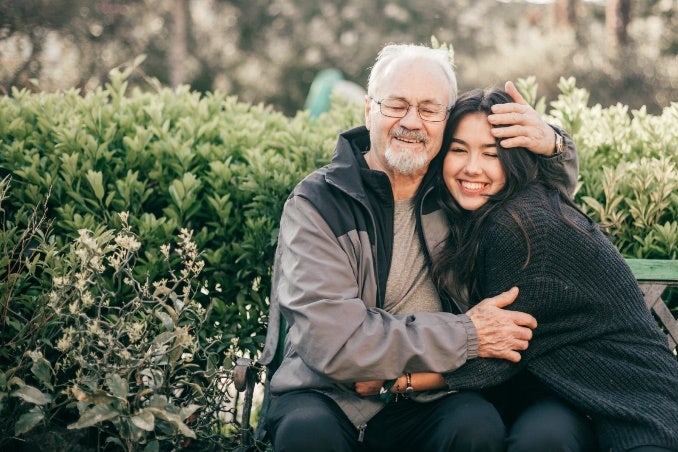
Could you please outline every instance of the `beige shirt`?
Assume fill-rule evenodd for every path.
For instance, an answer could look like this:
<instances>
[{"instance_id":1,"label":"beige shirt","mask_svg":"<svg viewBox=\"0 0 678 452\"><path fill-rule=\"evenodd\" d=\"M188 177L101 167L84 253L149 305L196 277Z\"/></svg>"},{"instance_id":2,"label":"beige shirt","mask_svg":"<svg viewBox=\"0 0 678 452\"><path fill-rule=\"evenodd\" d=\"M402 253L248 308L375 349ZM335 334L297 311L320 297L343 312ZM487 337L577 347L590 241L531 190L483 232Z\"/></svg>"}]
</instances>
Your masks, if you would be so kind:
<instances>
[{"instance_id":1,"label":"beige shirt","mask_svg":"<svg viewBox=\"0 0 678 452\"><path fill-rule=\"evenodd\" d=\"M393 314L410 314L418 312L438 312L442 310L441 303L432 281L415 227L415 210L413 200L395 200L394 223L394 233L393 252L390 271L386 288L384 309Z\"/></svg>"}]
</instances>

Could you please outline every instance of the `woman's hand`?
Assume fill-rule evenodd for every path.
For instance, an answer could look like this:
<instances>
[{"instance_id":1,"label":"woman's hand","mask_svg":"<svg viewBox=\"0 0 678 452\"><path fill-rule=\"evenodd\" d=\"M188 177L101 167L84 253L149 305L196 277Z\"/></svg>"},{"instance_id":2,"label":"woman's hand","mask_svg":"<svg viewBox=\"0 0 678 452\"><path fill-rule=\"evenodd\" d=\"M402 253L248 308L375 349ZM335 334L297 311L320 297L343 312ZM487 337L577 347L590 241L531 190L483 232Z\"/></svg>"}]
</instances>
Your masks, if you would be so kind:
<instances>
[{"instance_id":1,"label":"woman's hand","mask_svg":"<svg viewBox=\"0 0 678 452\"><path fill-rule=\"evenodd\" d=\"M426 372L411 373L411 384L414 391L422 391L443 388L445 387L445 382L442 374ZM385 380L371 380L373 381L355 382L355 391L362 396L369 396L378 395L381 389L384 384ZM401 375L395 382L390 389L390 393L405 393L407 386L407 380L405 375Z\"/></svg>"},{"instance_id":2,"label":"woman's hand","mask_svg":"<svg viewBox=\"0 0 678 452\"><path fill-rule=\"evenodd\" d=\"M355 390L359 395L364 396L369 396L378 395L382 386L386 380L371 380L373 381L355 382Z\"/></svg>"}]
</instances>

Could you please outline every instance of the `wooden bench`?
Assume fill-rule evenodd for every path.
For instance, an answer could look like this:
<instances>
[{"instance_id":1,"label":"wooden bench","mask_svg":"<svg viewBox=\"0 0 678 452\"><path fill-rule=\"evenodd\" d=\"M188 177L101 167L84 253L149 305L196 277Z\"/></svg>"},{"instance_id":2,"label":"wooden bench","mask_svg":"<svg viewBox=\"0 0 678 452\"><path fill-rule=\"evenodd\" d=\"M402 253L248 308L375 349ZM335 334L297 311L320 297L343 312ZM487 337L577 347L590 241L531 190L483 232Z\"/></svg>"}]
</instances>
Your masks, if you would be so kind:
<instances>
[{"instance_id":1,"label":"wooden bench","mask_svg":"<svg viewBox=\"0 0 678 452\"><path fill-rule=\"evenodd\" d=\"M678 260L659 260L637 259L626 259L627 262L631 268L638 282L645 299L646 304L656 317L659 323L665 331L668 337L670 349L676 354L677 349L678 339L678 321L668 307L662 298L662 296L668 287L678 287Z\"/></svg>"},{"instance_id":2,"label":"wooden bench","mask_svg":"<svg viewBox=\"0 0 678 452\"><path fill-rule=\"evenodd\" d=\"M678 321L670 310L662 297L668 287L678 287L678 260L626 259L629 265L637 279L647 305L667 335L670 348L676 355L678 340ZM260 422L256 429L251 428L250 420L255 386L260 380L258 375L266 369L255 361L245 358L238 359L233 371L233 381L237 390L244 393L241 421L240 426L241 444L235 451L262 450L255 448L255 444L264 440L264 433ZM259 419L263 419L267 411L270 397L269 388L269 376L268 374L264 386L264 398Z\"/></svg>"}]
</instances>

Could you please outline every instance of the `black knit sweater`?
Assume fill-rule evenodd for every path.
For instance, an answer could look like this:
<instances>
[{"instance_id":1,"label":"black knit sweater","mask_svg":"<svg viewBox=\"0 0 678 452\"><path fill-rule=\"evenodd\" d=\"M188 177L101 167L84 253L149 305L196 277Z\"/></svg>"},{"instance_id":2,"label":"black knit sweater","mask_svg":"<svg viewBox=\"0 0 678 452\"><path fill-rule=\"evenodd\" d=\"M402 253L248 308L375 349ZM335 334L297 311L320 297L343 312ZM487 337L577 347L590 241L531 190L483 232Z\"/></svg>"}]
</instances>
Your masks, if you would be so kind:
<instances>
[{"instance_id":1,"label":"black knit sweater","mask_svg":"<svg viewBox=\"0 0 678 452\"><path fill-rule=\"evenodd\" d=\"M484 297L493 296L516 285L521 290L518 299L508 308L530 313L537 318L538 325L528 349L522 353L522 361L516 364L500 359L473 359L456 371L444 376L450 389L477 389L498 385L525 368L545 385L592 418L603 450L620 451L642 445L654 445L678 449L678 362L667 346L667 341L646 306L634 276L613 244L586 218L569 207L563 207L565 215L589 233L590 237L558 218L546 208L548 193L541 186L532 186L510 202L509 208L496 211L484 225L480 247L480 284ZM527 249L523 234L510 216L509 209L519 213L530 239L529 264L524 268Z\"/></svg>"}]
</instances>

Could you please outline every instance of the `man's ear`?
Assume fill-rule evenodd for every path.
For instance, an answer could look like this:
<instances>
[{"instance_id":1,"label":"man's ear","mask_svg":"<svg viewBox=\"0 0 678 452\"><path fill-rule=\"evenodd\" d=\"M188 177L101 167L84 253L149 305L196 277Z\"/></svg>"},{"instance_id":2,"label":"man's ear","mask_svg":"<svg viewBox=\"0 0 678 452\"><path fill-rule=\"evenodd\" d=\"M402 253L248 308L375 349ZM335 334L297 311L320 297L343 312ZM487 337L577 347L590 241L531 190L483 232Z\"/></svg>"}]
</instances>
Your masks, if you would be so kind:
<instances>
[{"instance_id":1,"label":"man's ear","mask_svg":"<svg viewBox=\"0 0 678 452\"><path fill-rule=\"evenodd\" d=\"M372 129L371 128L371 114L372 104L371 100L369 96L365 96L365 125L368 130Z\"/></svg>"}]
</instances>

